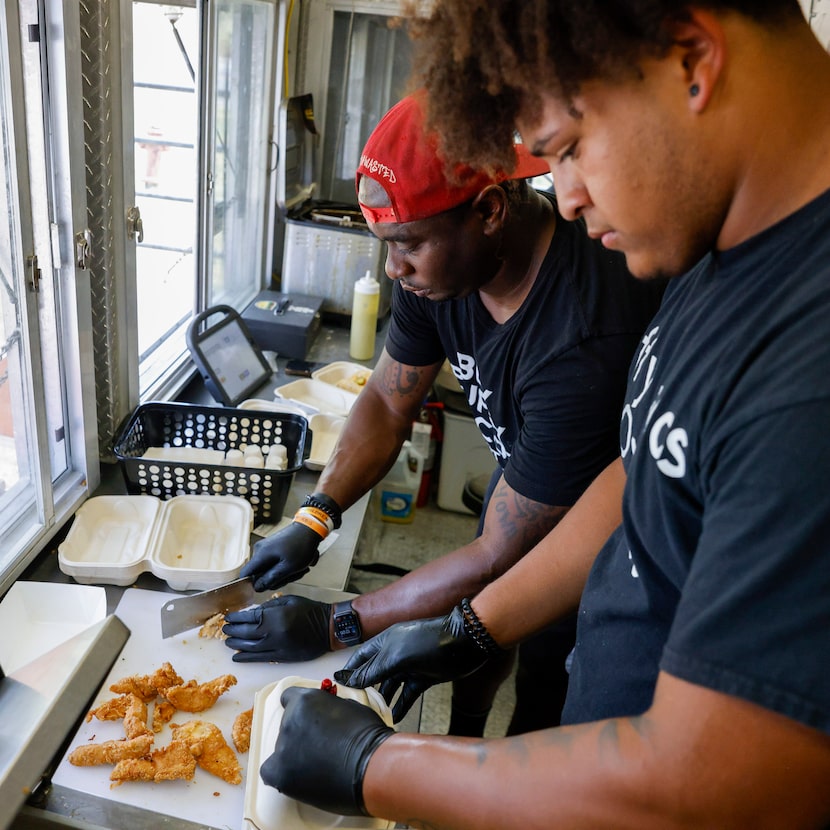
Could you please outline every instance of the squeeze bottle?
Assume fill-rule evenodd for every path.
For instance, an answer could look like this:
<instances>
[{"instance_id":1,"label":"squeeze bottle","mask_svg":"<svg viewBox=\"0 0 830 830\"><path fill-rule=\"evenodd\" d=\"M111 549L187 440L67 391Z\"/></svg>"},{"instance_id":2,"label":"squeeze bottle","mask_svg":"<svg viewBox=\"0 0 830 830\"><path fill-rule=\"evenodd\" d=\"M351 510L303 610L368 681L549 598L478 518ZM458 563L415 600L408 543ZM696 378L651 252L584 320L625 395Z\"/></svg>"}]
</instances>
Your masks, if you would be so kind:
<instances>
[{"instance_id":1,"label":"squeeze bottle","mask_svg":"<svg viewBox=\"0 0 830 830\"><path fill-rule=\"evenodd\" d=\"M372 275L371 271L367 270L365 276L355 282L350 334L350 346L349 353L352 358L358 360L369 360L374 356L379 300L380 284Z\"/></svg>"}]
</instances>

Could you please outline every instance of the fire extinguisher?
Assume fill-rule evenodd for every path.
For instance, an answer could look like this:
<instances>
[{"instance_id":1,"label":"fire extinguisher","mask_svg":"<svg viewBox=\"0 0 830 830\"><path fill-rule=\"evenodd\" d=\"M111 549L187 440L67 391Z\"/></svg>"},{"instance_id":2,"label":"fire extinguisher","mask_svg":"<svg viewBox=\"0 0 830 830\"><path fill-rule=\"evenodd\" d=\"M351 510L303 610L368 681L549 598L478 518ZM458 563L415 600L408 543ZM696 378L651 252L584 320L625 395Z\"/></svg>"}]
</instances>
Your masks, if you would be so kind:
<instances>
[{"instance_id":1,"label":"fire extinguisher","mask_svg":"<svg viewBox=\"0 0 830 830\"><path fill-rule=\"evenodd\" d=\"M413 421L410 439L414 449L424 458L423 471L416 503L416 507L423 507L428 504L432 486L432 473L438 448L443 438L441 423L441 413L444 404L440 402L426 402L420 410L417 419Z\"/></svg>"}]
</instances>

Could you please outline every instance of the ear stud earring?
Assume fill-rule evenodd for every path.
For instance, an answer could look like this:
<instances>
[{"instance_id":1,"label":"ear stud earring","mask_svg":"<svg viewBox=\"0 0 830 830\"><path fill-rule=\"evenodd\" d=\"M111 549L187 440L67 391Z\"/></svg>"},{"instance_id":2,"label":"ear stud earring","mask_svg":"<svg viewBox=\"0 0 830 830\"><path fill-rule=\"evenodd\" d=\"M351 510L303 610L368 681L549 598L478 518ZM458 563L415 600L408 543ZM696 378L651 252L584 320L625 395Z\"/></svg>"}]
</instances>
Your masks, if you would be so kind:
<instances>
[{"instance_id":1,"label":"ear stud earring","mask_svg":"<svg viewBox=\"0 0 830 830\"><path fill-rule=\"evenodd\" d=\"M691 85L689 89L689 93L690 97L694 97L698 95L700 91L699 85L695 83Z\"/></svg>"}]
</instances>

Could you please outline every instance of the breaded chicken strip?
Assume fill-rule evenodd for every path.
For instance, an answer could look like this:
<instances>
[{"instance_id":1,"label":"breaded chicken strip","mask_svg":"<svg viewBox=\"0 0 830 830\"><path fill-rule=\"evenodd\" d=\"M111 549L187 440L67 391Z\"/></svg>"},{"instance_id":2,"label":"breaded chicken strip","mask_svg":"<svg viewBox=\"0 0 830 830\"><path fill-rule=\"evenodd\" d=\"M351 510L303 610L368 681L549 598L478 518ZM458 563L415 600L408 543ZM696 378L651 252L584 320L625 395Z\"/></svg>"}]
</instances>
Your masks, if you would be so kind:
<instances>
[{"instance_id":1,"label":"breaded chicken strip","mask_svg":"<svg viewBox=\"0 0 830 830\"><path fill-rule=\"evenodd\" d=\"M127 738L135 738L142 735L151 735L152 731L147 727L148 711L146 703L134 694L130 694L124 717L124 728Z\"/></svg>"},{"instance_id":2,"label":"breaded chicken strip","mask_svg":"<svg viewBox=\"0 0 830 830\"><path fill-rule=\"evenodd\" d=\"M146 703L152 701L158 695L165 696L165 692L169 687L182 684L184 680L173 668L169 662L165 662L162 666L150 675L134 675L123 678L110 686L110 690L118 694L133 693Z\"/></svg>"},{"instance_id":3,"label":"breaded chicken strip","mask_svg":"<svg viewBox=\"0 0 830 830\"><path fill-rule=\"evenodd\" d=\"M211 638L223 640L228 638L223 632L222 629L225 623L225 616L223 612L219 612L207 620L198 632L198 636L202 638Z\"/></svg>"},{"instance_id":4,"label":"breaded chicken strip","mask_svg":"<svg viewBox=\"0 0 830 830\"><path fill-rule=\"evenodd\" d=\"M106 701L97 707L89 711L85 717L86 722L90 722L93 717L103 721L122 719L124 716L132 695L124 694Z\"/></svg>"},{"instance_id":5,"label":"breaded chicken strip","mask_svg":"<svg viewBox=\"0 0 830 830\"><path fill-rule=\"evenodd\" d=\"M98 744L92 743L78 747L70 753L68 760L71 764L79 766L91 766L105 764L117 764L120 760L140 758L150 752L154 737L150 734L135 737L108 741Z\"/></svg>"},{"instance_id":6,"label":"breaded chicken strip","mask_svg":"<svg viewBox=\"0 0 830 830\"><path fill-rule=\"evenodd\" d=\"M154 707L152 723L152 729L154 733L160 732L165 724L169 722L175 714L177 710L173 704L165 700L157 700Z\"/></svg>"},{"instance_id":7,"label":"breaded chicken strip","mask_svg":"<svg viewBox=\"0 0 830 830\"><path fill-rule=\"evenodd\" d=\"M194 679L184 684L168 688L163 696L179 710L190 713L202 712L212 707L223 693L237 683L237 679L234 675L226 674L199 685Z\"/></svg>"},{"instance_id":8,"label":"breaded chicken strip","mask_svg":"<svg viewBox=\"0 0 830 830\"><path fill-rule=\"evenodd\" d=\"M232 748L226 742L219 728L215 725L206 721L192 720L180 725L172 725L174 740L180 740L185 742L190 752L194 755L199 766L203 769L231 784L238 784L242 782L241 767Z\"/></svg>"},{"instance_id":9,"label":"breaded chicken strip","mask_svg":"<svg viewBox=\"0 0 830 830\"><path fill-rule=\"evenodd\" d=\"M243 753L247 752L250 746L253 710L252 708L238 714L235 719L232 728L232 738L235 748L239 753Z\"/></svg>"},{"instance_id":10,"label":"breaded chicken strip","mask_svg":"<svg viewBox=\"0 0 830 830\"><path fill-rule=\"evenodd\" d=\"M153 751L149 758L125 759L116 764L109 778L114 782L111 786L115 787L126 781L149 781L158 782L166 780L192 780L196 769L196 760L183 741L174 740L166 746Z\"/></svg>"}]
</instances>

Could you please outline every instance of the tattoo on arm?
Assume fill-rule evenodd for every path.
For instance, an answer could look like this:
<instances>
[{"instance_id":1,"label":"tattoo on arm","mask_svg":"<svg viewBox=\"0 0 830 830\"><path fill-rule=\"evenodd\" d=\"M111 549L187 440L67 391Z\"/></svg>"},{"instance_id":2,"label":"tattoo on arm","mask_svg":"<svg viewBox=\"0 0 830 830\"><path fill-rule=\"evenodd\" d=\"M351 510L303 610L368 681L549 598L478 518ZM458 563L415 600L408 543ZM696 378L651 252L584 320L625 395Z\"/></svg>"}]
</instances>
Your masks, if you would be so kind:
<instances>
[{"instance_id":1,"label":"tattoo on arm","mask_svg":"<svg viewBox=\"0 0 830 830\"><path fill-rule=\"evenodd\" d=\"M555 773L556 764L565 767L570 761L583 762L587 754L597 759L597 766L614 770L631 761L627 758L633 744L653 740L656 726L651 716L647 713L639 716L622 717L598 722L545 729L532 733L515 735L498 741L484 739L471 745L476 766L480 771L492 763L492 770L486 774L491 781L496 771L510 769L513 776L520 776L523 770L537 771L541 764L550 764ZM407 826L421 830L438 830L438 824L412 816L407 822Z\"/></svg>"},{"instance_id":2,"label":"tattoo on arm","mask_svg":"<svg viewBox=\"0 0 830 830\"><path fill-rule=\"evenodd\" d=\"M381 389L386 395L406 397L417 391L418 387L422 384L426 368L410 366L389 360L382 370L381 383Z\"/></svg>"},{"instance_id":3,"label":"tattoo on arm","mask_svg":"<svg viewBox=\"0 0 830 830\"><path fill-rule=\"evenodd\" d=\"M548 534L567 512L567 507L551 506L526 498L515 491L501 479L490 499L488 507L485 532L490 528L496 533L506 539L511 539L527 551Z\"/></svg>"}]
</instances>

